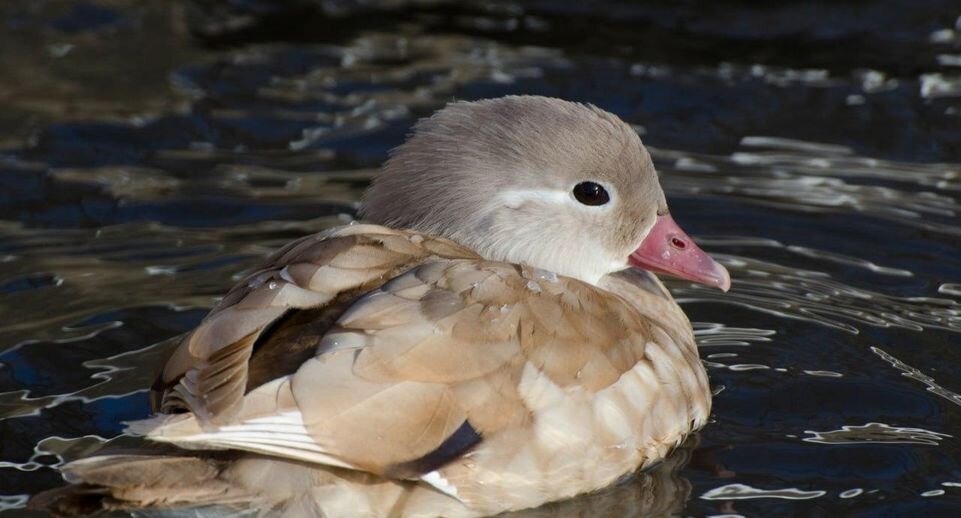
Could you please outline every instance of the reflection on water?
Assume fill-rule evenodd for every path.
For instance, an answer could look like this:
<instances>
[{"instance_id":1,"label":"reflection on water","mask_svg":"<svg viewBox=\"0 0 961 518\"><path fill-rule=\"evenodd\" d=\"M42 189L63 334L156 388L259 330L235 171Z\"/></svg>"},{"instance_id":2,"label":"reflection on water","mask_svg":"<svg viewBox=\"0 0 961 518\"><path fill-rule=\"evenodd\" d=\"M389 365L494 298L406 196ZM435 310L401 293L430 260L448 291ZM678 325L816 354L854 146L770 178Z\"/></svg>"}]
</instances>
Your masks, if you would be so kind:
<instances>
[{"instance_id":1,"label":"reflection on water","mask_svg":"<svg viewBox=\"0 0 961 518\"><path fill-rule=\"evenodd\" d=\"M813 435L813 437L804 438L803 441L825 444L856 444L860 442L868 442L892 444L906 443L931 445L936 446L946 437L951 437L950 435L934 432L918 428L893 427L882 423L868 423L862 426L850 425L841 426L841 429L822 432L814 431L804 431Z\"/></svg>"},{"instance_id":2,"label":"reflection on water","mask_svg":"<svg viewBox=\"0 0 961 518\"><path fill-rule=\"evenodd\" d=\"M772 498L792 500L801 500L817 498L825 495L825 491L805 491L793 488L770 490L759 489L742 484L730 484L710 490L699 497L706 500L734 500L764 498Z\"/></svg>"},{"instance_id":3,"label":"reflection on water","mask_svg":"<svg viewBox=\"0 0 961 518\"><path fill-rule=\"evenodd\" d=\"M794 269L779 264L743 257L730 256L720 253L714 255L740 280L730 294L718 294L692 286L675 290L676 297L685 302L704 301L722 301L728 304L737 304L783 317L807 320L855 334L859 333L858 323L884 327L895 326L920 331L927 327L957 331L961 330L961 303L951 299L928 297L897 297L854 287L834 280L822 272ZM703 240L714 247L724 247L724 239ZM781 246L775 242L772 246Z\"/></svg>"},{"instance_id":4,"label":"reflection on water","mask_svg":"<svg viewBox=\"0 0 961 518\"><path fill-rule=\"evenodd\" d=\"M0 338L0 511L20 512L28 494L60 483L54 467L94 449L146 412L146 390L173 338L193 327L224 291L271 250L296 237L352 220L359 195L390 148L400 142L414 121L452 100L532 92L594 103L631 121L650 146L677 219L730 269L735 281L728 295L673 280L669 285L691 318L717 396L712 422L699 437L657 469L595 495L529 512L533 516L618 514L751 515L874 513L960 512L961 349L961 92L957 56L961 54L960 10L950 1L807 4L782 0L760 8L740 3L703 7L606 1L591 8L559 2L423 2L399 11L402 2L233 2L149 1L35 2L16 0L1 5L0 66L9 73L0 86Z\"/></svg>"},{"instance_id":5,"label":"reflection on water","mask_svg":"<svg viewBox=\"0 0 961 518\"><path fill-rule=\"evenodd\" d=\"M877 347L872 347L870 350L889 363L896 369L902 372L902 376L916 380L926 385L928 391L941 397L961 407L961 395L947 389L940 385L930 376L924 374L919 370L906 364Z\"/></svg>"}]
</instances>

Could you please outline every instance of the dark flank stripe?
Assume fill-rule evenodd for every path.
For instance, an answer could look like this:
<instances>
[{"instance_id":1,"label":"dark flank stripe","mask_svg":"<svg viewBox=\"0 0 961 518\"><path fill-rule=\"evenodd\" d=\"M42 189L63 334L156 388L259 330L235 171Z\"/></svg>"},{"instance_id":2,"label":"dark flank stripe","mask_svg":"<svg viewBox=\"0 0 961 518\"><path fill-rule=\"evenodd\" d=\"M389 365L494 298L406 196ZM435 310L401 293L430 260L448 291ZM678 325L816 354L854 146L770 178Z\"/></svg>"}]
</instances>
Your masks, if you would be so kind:
<instances>
[{"instance_id":1,"label":"dark flank stripe","mask_svg":"<svg viewBox=\"0 0 961 518\"><path fill-rule=\"evenodd\" d=\"M391 466L384 472L389 476L399 478L414 478L437 469L445 465L459 457L484 440L466 419L460 427L434 450L419 458Z\"/></svg>"}]
</instances>

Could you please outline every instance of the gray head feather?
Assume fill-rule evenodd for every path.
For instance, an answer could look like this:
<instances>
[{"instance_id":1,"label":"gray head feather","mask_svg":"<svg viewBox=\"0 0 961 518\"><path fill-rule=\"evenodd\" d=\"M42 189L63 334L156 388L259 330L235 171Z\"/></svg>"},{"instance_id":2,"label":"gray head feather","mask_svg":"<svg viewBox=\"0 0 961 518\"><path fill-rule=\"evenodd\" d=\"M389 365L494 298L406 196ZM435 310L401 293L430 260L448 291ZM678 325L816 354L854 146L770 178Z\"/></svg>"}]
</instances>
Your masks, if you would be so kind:
<instances>
[{"instance_id":1,"label":"gray head feather","mask_svg":"<svg viewBox=\"0 0 961 518\"><path fill-rule=\"evenodd\" d=\"M653 224L655 214L667 209L650 157L636 133L618 117L592 106L539 96L511 96L474 102L456 102L416 124L409 139L395 150L365 195L361 208L364 218L392 227L413 229L450 238L468 246L491 259L525 263L593 281L619 267ZM611 207L585 207L563 197L575 184L587 180L599 182L613 190ZM557 258L558 253L571 258L568 262Z\"/></svg>"}]
</instances>

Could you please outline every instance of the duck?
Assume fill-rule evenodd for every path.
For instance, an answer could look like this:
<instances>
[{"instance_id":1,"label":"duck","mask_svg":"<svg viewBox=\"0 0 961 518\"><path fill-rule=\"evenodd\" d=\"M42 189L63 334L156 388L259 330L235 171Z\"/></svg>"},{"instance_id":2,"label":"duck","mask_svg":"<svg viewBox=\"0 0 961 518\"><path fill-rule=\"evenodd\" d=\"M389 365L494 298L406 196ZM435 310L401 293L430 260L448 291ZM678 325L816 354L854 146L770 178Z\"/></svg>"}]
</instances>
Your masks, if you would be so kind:
<instances>
[{"instance_id":1,"label":"duck","mask_svg":"<svg viewBox=\"0 0 961 518\"><path fill-rule=\"evenodd\" d=\"M673 219L649 153L632 127L616 116L593 105L540 96L511 96L452 103L417 123L404 143L394 150L360 201L361 221L289 242L229 291L194 330L179 340L149 391L153 416L129 424L127 434L144 438L142 448L101 451L61 467L68 485L33 497L30 505L63 514L88 514L113 509L244 508L271 515L304 516L475 517L528 509L600 490L656 464L709 419L712 392L687 317L656 274L665 274L728 291L728 271L698 247Z\"/></svg>"}]
</instances>

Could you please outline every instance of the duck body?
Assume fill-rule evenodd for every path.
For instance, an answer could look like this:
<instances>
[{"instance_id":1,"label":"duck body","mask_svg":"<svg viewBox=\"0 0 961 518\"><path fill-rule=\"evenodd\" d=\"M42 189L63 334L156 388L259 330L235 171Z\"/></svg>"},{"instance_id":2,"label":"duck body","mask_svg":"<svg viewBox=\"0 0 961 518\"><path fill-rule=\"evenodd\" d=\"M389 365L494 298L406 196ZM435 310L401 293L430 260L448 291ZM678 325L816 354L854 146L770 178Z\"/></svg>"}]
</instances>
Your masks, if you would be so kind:
<instances>
[{"instance_id":1,"label":"duck body","mask_svg":"<svg viewBox=\"0 0 961 518\"><path fill-rule=\"evenodd\" d=\"M358 223L305 237L282 248L228 293L195 330L176 347L150 391L155 417L131 424L130 432L174 448L159 452L109 453L75 461L64 468L65 478L76 485L38 499L36 504L68 513L117 508L229 505L299 516L481 516L528 508L604 488L626 475L660 461L692 431L707 422L712 397L687 318L658 279L646 271L620 268L600 276L573 277L478 251L431 232ZM626 249L638 248L632 236Z\"/></svg>"}]
</instances>

